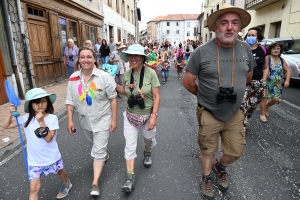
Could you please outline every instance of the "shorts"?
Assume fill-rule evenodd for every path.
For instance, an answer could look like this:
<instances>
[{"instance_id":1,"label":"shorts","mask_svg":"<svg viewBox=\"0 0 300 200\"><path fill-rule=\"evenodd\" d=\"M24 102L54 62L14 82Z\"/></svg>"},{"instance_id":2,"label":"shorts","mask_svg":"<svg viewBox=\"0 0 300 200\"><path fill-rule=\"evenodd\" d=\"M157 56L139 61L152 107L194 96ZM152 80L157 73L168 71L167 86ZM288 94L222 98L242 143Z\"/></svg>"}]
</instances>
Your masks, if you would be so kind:
<instances>
[{"instance_id":1,"label":"shorts","mask_svg":"<svg viewBox=\"0 0 300 200\"><path fill-rule=\"evenodd\" d=\"M162 74L163 79L164 78L168 78L169 70L162 70L161 72Z\"/></svg>"},{"instance_id":2,"label":"shorts","mask_svg":"<svg viewBox=\"0 0 300 200\"><path fill-rule=\"evenodd\" d=\"M198 143L200 147L201 152L207 155L215 155L218 151L219 139L221 136L221 145L223 154L239 157L242 155L246 144L245 131L243 124L244 119L244 115L242 111L238 110L227 122L223 122L217 119L209 112L197 106L197 119L199 124L198 139Z\"/></svg>"},{"instance_id":3,"label":"shorts","mask_svg":"<svg viewBox=\"0 0 300 200\"><path fill-rule=\"evenodd\" d=\"M28 178L31 180L37 179L41 177L43 174L47 176L48 175L52 173L53 174L57 174L58 172L59 171L64 168L63 162L61 158L59 160L54 163L50 165L44 166L28 166Z\"/></svg>"}]
</instances>

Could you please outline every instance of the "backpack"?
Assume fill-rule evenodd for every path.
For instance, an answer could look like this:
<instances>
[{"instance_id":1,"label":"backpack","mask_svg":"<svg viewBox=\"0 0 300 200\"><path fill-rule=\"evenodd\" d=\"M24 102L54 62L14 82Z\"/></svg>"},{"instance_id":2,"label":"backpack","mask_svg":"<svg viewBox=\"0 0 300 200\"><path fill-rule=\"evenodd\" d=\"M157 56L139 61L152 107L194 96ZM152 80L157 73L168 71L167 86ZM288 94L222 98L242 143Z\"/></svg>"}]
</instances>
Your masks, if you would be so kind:
<instances>
[{"instance_id":1,"label":"backpack","mask_svg":"<svg viewBox=\"0 0 300 200\"><path fill-rule=\"evenodd\" d=\"M266 47L262 45L259 45L262 49L264 51L264 55L267 56L268 53Z\"/></svg>"}]
</instances>

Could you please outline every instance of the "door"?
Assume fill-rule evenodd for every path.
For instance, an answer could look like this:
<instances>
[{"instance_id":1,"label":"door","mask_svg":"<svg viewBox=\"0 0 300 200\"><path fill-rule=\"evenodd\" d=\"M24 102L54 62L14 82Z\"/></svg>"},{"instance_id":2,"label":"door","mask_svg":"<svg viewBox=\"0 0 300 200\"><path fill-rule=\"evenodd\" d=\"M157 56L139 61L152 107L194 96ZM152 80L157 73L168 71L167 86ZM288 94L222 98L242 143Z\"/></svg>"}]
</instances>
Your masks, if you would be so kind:
<instances>
[{"instance_id":1,"label":"door","mask_svg":"<svg viewBox=\"0 0 300 200\"><path fill-rule=\"evenodd\" d=\"M67 67L63 65L63 59L61 49L61 41L59 25L59 21L58 14L54 12L50 11L49 13L50 29L52 46L53 60L53 67L55 74L55 79L56 81L60 81L65 79L68 77L67 74Z\"/></svg>"},{"instance_id":2,"label":"door","mask_svg":"<svg viewBox=\"0 0 300 200\"><path fill-rule=\"evenodd\" d=\"M35 80L36 86L41 87L55 82L55 75L53 67L52 56L52 51L50 38L48 26L48 23L43 21L39 21L28 19L29 30L32 59L34 68Z\"/></svg>"},{"instance_id":3,"label":"door","mask_svg":"<svg viewBox=\"0 0 300 200\"><path fill-rule=\"evenodd\" d=\"M0 105L7 103L8 101L7 94L6 96L4 85L4 78L6 74L5 73L5 69L3 57L1 45L0 47Z\"/></svg>"}]
</instances>

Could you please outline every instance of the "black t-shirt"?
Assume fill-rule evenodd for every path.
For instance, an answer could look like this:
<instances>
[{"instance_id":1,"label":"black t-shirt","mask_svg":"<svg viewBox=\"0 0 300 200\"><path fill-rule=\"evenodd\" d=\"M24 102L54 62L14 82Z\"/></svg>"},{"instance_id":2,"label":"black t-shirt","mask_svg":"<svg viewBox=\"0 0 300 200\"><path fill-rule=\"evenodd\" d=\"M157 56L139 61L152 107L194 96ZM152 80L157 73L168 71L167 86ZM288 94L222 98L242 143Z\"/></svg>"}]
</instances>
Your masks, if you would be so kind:
<instances>
[{"instance_id":1,"label":"black t-shirt","mask_svg":"<svg viewBox=\"0 0 300 200\"><path fill-rule=\"evenodd\" d=\"M108 48L101 48L100 46L100 49L101 57L109 56L110 50L109 46Z\"/></svg>"},{"instance_id":2,"label":"black t-shirt","mask_svg":"<svg viewBox=\"0 0 300 200\"><path fill-rule=\"evenodd\" d=\"M256 62L257 66L253 69L253 75L252 80L261 80L263 77L263 68L265 60L265 56L266 56L263 49L262 48L264 47L259 46L254 50L252 50L253 57Z\"/></svg>"}]
</instances>

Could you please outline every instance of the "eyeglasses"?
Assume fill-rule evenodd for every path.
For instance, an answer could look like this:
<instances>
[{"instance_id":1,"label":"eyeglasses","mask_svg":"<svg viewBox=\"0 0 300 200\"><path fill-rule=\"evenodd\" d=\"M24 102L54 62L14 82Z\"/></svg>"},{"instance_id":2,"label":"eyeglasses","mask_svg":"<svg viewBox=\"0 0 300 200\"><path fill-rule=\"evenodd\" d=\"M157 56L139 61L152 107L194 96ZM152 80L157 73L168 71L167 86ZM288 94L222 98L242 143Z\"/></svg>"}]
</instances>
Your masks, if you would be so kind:
<instances>
[{"instance_id":1,"label":"eyeglasses","mask_svg":"<svg viewBox=\"0 0 300 200\"><path fill-rule=\"evenodd\" d=\"M274 47L276 48L272 48L272 50L276 51L276 50L280 51L282 49L279 47Z\"/></svg>"}]
</instances>

